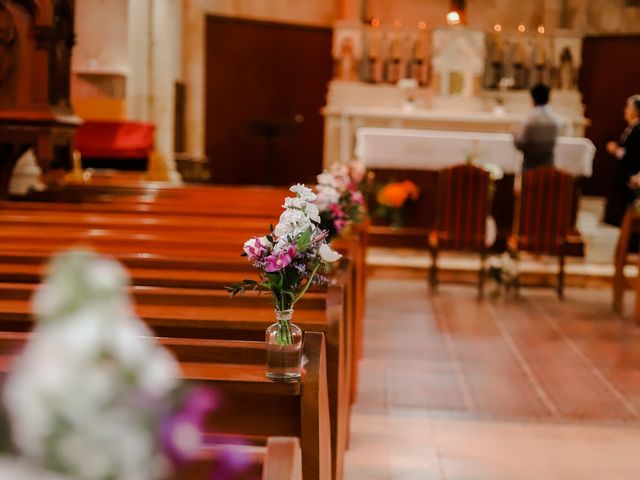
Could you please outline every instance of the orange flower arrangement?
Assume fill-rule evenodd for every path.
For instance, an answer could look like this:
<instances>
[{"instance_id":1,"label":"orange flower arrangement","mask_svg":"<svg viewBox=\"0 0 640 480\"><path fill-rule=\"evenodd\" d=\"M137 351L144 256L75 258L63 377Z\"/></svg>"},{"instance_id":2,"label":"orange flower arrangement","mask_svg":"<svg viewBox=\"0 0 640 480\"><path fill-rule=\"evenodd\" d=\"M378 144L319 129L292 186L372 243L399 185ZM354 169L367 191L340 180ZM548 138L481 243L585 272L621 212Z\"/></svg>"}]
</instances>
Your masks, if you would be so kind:
<instances>
[{"instance_id":1,"label":"orange flower arrangement","mask_svg":"<svg viewBox=\"0 0 640 480\"><path fill-rule=\"evenodd\" d=\"M378 205L376 212L376 216L387 220L392 227L400 227L404 224L402 212L402 208L409 199L413 200L417 200L419 195L419 190L415 183L409 180L399 182L393 182L385 185L378 191L376 197Z\"/></svg>"},{"instance_id":2,"label":"orange flower arrangement","mask_svg":"<svg viewBox=\"0 0 640 480\"><path fill-rule=\"evenodd\" d=\"M387 207L396 208L402 208L405 203L408 199L417 200L419 192L417 187L411 180L406 180L402 182L390 183L381 188L377 195L377 199L378 203Z\"/></svg>"}]
</instances>

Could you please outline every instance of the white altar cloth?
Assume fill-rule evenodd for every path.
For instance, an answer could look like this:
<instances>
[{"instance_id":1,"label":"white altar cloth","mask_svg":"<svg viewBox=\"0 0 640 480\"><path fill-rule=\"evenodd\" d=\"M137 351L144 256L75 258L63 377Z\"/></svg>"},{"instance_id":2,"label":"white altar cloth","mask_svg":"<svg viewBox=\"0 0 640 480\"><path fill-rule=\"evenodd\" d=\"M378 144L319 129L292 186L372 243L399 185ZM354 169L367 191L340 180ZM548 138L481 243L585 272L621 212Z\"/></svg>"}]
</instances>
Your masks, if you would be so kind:
<instances>
[{"instance_id":1,"label":"white altar cloth","mask_svg":"<svg viewBox=\"0 0 640 480\"><path fill-rule=\"evenodd\" d=\"M470 156L476 163L491 163L500 167L507 174L520 172L522 163L521 154L517 151L511 134L443 131L406 129L376 128L361 128L356 131L355 155L370 168L436 170L465 162ZM555 152L555 166L575 176L591 176L593 159L596 149L592 142L586 138L560 137L557 141Z\"/></svg>"}]
</instances>

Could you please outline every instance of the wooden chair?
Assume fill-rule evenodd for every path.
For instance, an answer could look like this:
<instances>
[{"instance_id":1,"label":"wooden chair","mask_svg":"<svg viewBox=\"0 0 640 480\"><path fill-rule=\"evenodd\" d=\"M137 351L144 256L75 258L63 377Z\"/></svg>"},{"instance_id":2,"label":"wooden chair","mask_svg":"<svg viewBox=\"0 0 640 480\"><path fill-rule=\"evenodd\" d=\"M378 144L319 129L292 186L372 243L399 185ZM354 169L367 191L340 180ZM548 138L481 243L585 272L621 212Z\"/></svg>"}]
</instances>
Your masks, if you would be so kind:
<instances>
[{"instance_id":1,"label":"wooden chair","mask_svg":"<svg viewBox=\"0 0 640 480\"><path fill-rule=\"evenodd\" d=\"M629 244L633 234L640 234L640 214L635 207L631 206L626 211L621 225L620 232L614 256L614 275L612 284L613 294L613 311L619 314L623 314L623 306L624 294L629 282L624 275L624 269L627 264L633 263L637 263L639 258L637 254L630 254L629 249ZM636 305L636 321L638 321L638 308L640 305Z\"/></svg>"},{"instance_id":2,"label":"wooden chair","mask_svg":"<svg viewBox=\"0 0 640 480\"><path fill-rule=\"evenodd\" d=\"M564 274L566 250L566 246L570 229L574 181L572 176L553 167L542 167L523 172L521 192L514 234L509 240L509 244L518 258L520 252L558 256L559 266L556 289L559 298L564 298ZM520 283L516 281L516 289Z\"/></svg>"},{"instance_id":3,"label":"wooden chair","mask_svg":"<svg viewBox=\"0 0 640 480\"><path fill-rule=\"evenodd\" d=\"M465 164L444 169L439 172L437 195L437 208L435 229L429 233L429 243L432 259L429 281L431 288L435 289L438 283L437 270L438 251L445 250L479 253L481 264L478 276L478 286L479 296L483 297L485 272L485 260L487 251L486 238L486 224L490 209L490 176L487 171L474 165Z\"/></svg>"}]
</instances>

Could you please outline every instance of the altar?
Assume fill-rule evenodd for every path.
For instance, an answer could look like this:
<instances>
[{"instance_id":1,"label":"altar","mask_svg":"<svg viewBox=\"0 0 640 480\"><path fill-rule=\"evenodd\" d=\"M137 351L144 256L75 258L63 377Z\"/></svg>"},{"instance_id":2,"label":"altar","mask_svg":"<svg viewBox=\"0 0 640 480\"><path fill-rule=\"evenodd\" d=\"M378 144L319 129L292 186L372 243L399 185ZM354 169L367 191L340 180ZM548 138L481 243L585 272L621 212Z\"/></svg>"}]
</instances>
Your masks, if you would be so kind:
<instances>
[{"instance_id":1,"label":"altar","mask_svg":"<svg viewBox=\"0 0 640 480\"><path fill-rule=\"evenodd\" d=\"M505 174L515 174L521 170L521 154L517 151L511 134L449 131L379 128L360 128L356 132L355 156L371 169L438 170L450 166L472 160L479 164L492 164L498 166ZM557 140L555 152L555 166L575 176L589 177L592 173L592 164L596 149L592 142L586 138L572 137L561 137Z\"/></svg>"}]
</instances>

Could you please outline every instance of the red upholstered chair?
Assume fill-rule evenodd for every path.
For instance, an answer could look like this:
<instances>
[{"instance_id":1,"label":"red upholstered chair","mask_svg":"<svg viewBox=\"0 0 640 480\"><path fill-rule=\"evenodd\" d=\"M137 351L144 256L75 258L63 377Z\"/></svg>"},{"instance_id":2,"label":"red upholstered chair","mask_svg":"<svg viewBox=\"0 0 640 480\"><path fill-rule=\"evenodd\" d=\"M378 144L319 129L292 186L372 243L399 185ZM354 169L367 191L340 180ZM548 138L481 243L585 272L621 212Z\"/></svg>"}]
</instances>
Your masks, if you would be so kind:
<instances>
[{"instance_id":1,"label":"red upholstered chair","mask_svg":"<svg viewBox=\"0 0 640 480\"><path fill-rule=\"evenodd\" d=\"M481 298L484 290L485 262L487 249L486 238L487 218L491 208L489 195L491 184L490 175L486 170L470 164L465 164L444 169L439 172L437 192L437 208L435 229L429 234L429 244L432 256L432 264L430 274L430 286L435 289L438 283L437 272L437 259L439 250L458 251L476 253L480 253L481 265L478 278L479 294Z\"/></svg>"},{"instance_id":2,"label":"red upholstered chair","mask_svg":"<svg viewBox=\"0 0 640 480\"><path fill-rule=\"evenodd\" d=\"M516 253L525 252L558 256L559 262L559 269L557 283L557 291L559 298L563 298L564 292L564 271L567 239L570 230L572 203L574 183L571 175L552 167L544 167L526 171L522 176L521 192L515 225L515 232L509 243Z\"/></svg>"}]
</instances>

